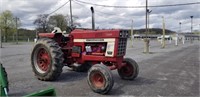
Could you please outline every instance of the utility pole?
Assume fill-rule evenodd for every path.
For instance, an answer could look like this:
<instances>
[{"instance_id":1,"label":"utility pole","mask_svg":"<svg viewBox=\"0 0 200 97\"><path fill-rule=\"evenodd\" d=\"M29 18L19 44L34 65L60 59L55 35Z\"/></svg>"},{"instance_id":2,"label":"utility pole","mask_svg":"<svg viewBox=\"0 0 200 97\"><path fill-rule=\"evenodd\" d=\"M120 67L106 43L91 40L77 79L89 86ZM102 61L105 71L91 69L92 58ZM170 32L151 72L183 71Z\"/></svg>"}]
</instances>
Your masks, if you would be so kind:
<instances>
[{"instance_id":1,"label":"utility pole","mask_svg":"<svg viewBox=\"0 0 200 97\"><path fill-rule=\"evenodd\" d=\"M146 10L145 8L146 12L146 18L145 16L146 20L146 26L145 39L144 40L145 44L144 53L148 54L149 52L149 39L147 38L147 34L148 30L146 29L148 29L147 24L148 21L147 20L148 15L147 17L148 13L147 10L148 12L148 0L146 0Z\"/></svg>"},{"instance_id":2,"label":"utility pole","mask_svg":"<svg viewBox=\"0 0 200 97\"><path fill-rule=\"evenodd\" d=\"M199 33L200 31L200 23L199 25Z\"/></svg>"},{"instance_id":3,"label":"utility pole","mask_svg":"<svg viewBox=\"0 0 200 97\"><path fill-rule=\"evenodd\" d=\"M148 9L147 8L148 19L147 17L148 23L148 28L147 26L148 30L148 35L150 32L149 28L150 18L150 13L153 11Z\"/></svg>"},{"instance_id":4,"label":"utility pole","mask_svg":"<svg viewBox=\"0 0 200 97\"><path fill-rule=\"evenodd\" d=\"M183 23L179 22L179 33L183 32L181 30L181 24Z\"/></svg>"},{"instance_id":5,"label":"utility pole","mask_svg":"<svg viewBox=\"0 0 200 97\"><path fill-rule=\"evenodd\" d=\"M14 18L16 25L16 44L18 44L18 22L19 18L17 17Z\"/></svg>"},{"instance_id":6,"label":"utility pole","mask_svg":"<svg viewBox=\"0 0 200 97\"><path fill-rule=\"evenodd\" d=\"M38 39L38 31L36 30L35 34L36 32L36 39Z\"/></svg>"},{"instance_id":7,"label":"utility pole","mask_svg":"<svg viewBox=\"0 0 200 97\"><path fill-rule=\"evenodd\" d=\"M199 34L200 32L200 23L199 25Z\"/></svg>"},{"instance_id":8,"label":"utility pole","mask_svg":"<svg viewBox=\"0 0 200 97\"><path fill-rule=\"evenodd\" d=\"M36 34L35 38L36 37L34 40L35 44L36 43L39 37L39 35L38 37L39 31L37 29L35 33Z\"/></svg>"},{"instance_id":9,"label":"utility pole","mask_svg":"<svg viewBox=\"0 0 200 97\"><path fill-rule=\"evenodd\" d=\"M191 20L191 35L193 31L193 16L190 16ZM190 37L191 39L190 38L192 44L193 42L192 37Z\"/></svg>"},{"instance_id":10,"label":"utility pole","mask_svg":"<svg viewBox=\"0 0 200 97\"><path fill-rule=\"evenodd\" d=\"M182 30L181 27L182 29L181 24L183 23L179 22L179 33L182 33ZM182 40L183 45L184 44L185 38L185 36L181 36L183 37L181 38Z\"/></svg>"},{"instance_id":11,"label":"utility pole","mask_svg":"<svg viewBox=\"0 0 200 97\"><path fill-rule=\"evenodd\" d=\"M199 35L198 39L200 42L200 23L199 25L199 29L198 33L199 31L198 35Z\"/></svg>"},{"instance_id":12,"label":"utility pole","mask_svg":"<svg viewBox=\"0 0 200 97\"><path fill-rule=\"evenodd\" d=\"M1 32L2 28L1 26L0 29L0 48L2 48L2 30ZM2 21L0 18L0 23L1 25ZM3 9L0 10L1 12L2 10ZM1 50L0 53L1 55ZM1 60L0 59L0 61L1 61Z\"/></svg>"},{"instance_id":13,"label":"utility pole","mask_svg":"<svg viewBox=\"0 0 200 97\"><path fill-rule=\"evenodd\" d=\"M193 31L193 16L189 16L191 17L191 34Z\"/></svg>"},{"instance_id":14,"label":"utility pole","mask_svg":"<svg viewBox=\"0 0 200 97\"><path fill-rule=\"evenodd\" d=\"M4 22L6 26L5 25L5 30L3 38L4 42L7 42L7 34L8 28L7 21L7 17L5 17L5 22Z\"/></svg>"},{"instance_id":15,"label":"utility pole","mask_svg":"<svg viewBox=\"0 0 200 97\"><path fill-rule=\"evenodd\" d=\"M131 43L133 48L133 21L132 19L131 28L131 38L130 36L131 39Z\"/></svg>"},{"instance_id":16,"label":"utility pole","mask_svg":"<svg viewBox=\"0 0 200 97\"><path fill-rule=\"evenodd\" d=\"M72 14L72 7L71 0L70 1L70 15L71 23L71 27L73 27L73 23Z\"/></svg>"},{"instance_id":17,"label":"utility pole","mask_svg":"<svg viewBox=\"0 0 200 97\"><path fill-rule=\"evenodd\" d=\"M162 44L162 48L165 48L166 45L165 40L165 21L164 16L162 16L163 26L163 31Z\"/></svg>"},{"instance_id":18,"label":"utility pole","mask_svg":"<svg viewBox=\"0 0 200 97\"><path fill-rule=\"evenodd\" d=\"M2 32L1 31L2 29L0 27L0 48L2 48Z\"/></svg>"}]
</instances>

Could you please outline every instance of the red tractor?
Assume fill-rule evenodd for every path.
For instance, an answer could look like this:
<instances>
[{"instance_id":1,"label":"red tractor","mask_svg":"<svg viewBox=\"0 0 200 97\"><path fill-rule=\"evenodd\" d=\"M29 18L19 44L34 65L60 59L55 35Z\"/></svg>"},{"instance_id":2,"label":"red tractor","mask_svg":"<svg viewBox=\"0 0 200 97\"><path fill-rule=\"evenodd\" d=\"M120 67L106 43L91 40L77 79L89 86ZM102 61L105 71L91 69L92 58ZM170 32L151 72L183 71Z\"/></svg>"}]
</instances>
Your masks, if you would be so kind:
<instances>
[{"instance_id":1,"label":"red tractor","mask_svg":"<svg viewBox=\"0 0 200 97\"><path fill-rule=\"evenodd\" d=\"M50 81L55 80L59 77L62 72L63 66L67 66L77 71L88 71L88 75L87 80L90 87L94 92L102 94L108 93L112 89L114 82L111 71L117 69L119 76L123 79L128 80L132 80L137 77L139 70L137 63L132 59L128 58L124 58L125 52L126 54L127 39L129 35L127 30L95 30L75 29L67 36L65 36L61 33L40 33L38 40L35 45L32 52L31 56L31 60L33 71L38 79L44 81Z\"/></svg>"}]
</instances>

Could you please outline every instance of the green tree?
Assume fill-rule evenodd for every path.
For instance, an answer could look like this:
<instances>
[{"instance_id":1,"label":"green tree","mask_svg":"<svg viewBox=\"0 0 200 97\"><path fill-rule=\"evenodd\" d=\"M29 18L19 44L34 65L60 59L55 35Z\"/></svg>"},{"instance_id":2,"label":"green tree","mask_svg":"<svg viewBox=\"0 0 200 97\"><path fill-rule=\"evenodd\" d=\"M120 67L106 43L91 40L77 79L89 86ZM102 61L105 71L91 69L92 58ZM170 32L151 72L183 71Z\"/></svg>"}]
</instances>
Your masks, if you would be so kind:
<instances>
[{"instance_id":1,"label":"green tree","mask_svg":"<svg viewBox=\"0 0 200 97\"><path fill-rule=\"evenodd\" d=\"M14 30L16 26L15 23L15 21L13 19L14 17L11 11L7 10L3 12L0 14L0 29L1 27L3 34L2 32L2 37L3 35L6 43L7 41L7 39L9 35L13 35L13 34L15 30Z\"/></svg>"}]
</instances>

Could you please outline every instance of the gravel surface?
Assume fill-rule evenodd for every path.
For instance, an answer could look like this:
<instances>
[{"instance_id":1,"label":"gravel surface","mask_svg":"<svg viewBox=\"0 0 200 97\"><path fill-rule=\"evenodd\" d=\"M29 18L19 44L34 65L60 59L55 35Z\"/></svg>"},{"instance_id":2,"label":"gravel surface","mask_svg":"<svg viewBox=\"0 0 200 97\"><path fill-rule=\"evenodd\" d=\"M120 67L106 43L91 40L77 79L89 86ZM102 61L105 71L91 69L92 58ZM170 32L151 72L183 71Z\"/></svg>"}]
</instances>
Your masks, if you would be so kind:
<instances>
[{"instance_id":1,"label":"gravel surface","mask_svg":"<svg viewBox=\"0 0 200 97\"><path fill-rule=\"evenodd\" d=\"M130 41L128 43L126 55L125 57L130 57L137 61L140 68L139 77L132 81L128 81L120 79L116 70L112 71L115 82L113 89L106 95L101 95L93 92L90 88L87 83L87 73L83 73L71 71L66 67L63 68L63 72L57 81L51 82L46 82L37 80L34 75L32 71L30 60L30 54L34 43L20 43L19 45L11 44L12 43L3 44L3 48L0 49L1 61L6 69L8 76L10 88L9 96L21 96L40 90L50 87L55 87L58 96L120 96L195 96L199 97L199 91L200 93L199 84L199 70L200 56L199 41L196 41L192 44L186 40L185 44L181 44L181 42L175 47L174 42L170 43L167 41L166 48L162 49L161 45L158 41L154 40L150 42L150 54L144 54L143 51L144 42L140 40L134 40L133 45L135 46L131 48Z\"/></svg>"}]
</instances>

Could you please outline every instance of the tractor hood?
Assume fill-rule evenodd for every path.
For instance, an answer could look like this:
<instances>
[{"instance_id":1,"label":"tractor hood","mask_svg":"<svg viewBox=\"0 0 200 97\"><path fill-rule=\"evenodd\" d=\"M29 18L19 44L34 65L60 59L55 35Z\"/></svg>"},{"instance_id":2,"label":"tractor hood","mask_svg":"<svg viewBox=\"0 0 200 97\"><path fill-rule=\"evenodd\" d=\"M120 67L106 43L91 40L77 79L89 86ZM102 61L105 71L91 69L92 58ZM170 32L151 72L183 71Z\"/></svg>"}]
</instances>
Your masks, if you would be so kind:
<instances>
[{"instance_id":1,"label":"tractor hood","mask_svg":"<svg viewBox=\"0 0 200 97\"><path fill-rule=\"evenodd\" d=\"M95 38L121 38L119 37L127 38L129 35L127 30L88 30L76 29L72 31L71 34L75 39L80 39Z\"/></svg>"}]
</instances>

